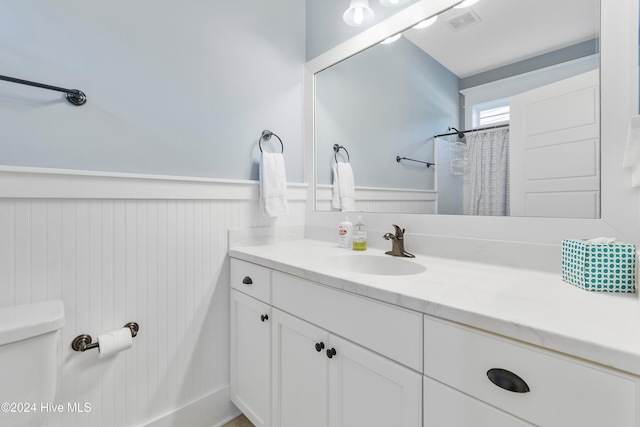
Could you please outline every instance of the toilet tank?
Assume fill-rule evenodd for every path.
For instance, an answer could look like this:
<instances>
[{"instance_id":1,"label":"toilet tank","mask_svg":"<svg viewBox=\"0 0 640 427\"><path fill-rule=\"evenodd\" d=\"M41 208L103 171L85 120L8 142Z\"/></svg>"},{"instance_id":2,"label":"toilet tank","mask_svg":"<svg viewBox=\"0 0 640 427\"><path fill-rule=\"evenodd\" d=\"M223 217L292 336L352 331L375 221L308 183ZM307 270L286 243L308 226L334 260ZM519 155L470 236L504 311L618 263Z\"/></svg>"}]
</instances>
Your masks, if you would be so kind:
<instances>
[{"instance_id":1,"label":"toilet tank","mask_svg":"<svg viewBox=\"0 0 640 427\"><path fill-rule=\"evenodd\" d=\"M47 414L41 405L54 402L56 386L58 361L58 331L65 323L63 301L50 301L24 305L0 308L0 404L4 405L0 411L0 427L37 427L42 425Z\"/></svg>"}]
</instances>

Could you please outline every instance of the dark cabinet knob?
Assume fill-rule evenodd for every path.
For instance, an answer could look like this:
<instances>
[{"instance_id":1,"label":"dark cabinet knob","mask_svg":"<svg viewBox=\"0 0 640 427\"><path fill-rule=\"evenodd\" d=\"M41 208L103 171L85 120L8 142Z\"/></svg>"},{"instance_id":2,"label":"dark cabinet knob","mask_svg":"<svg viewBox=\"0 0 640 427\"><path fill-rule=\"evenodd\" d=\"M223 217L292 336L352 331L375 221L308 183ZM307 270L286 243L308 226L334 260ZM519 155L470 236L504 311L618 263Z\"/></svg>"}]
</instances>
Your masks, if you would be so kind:
<instances>
[{"instance_id":1,"label":"dark cabinet knob","mask_svg":"<svg viewBox=\"0 0 640 427\"><path fill-rule=\"evenodd\" d=\"M268 315L264 314L266 315L261 315L261 321L264 322L269 319Z\"/></svg>"},{"instance_id":2,"label":"dark cabinet knob","mask_svg":"<svg viewBox=\"0 0 640 427\"><path fill-rule=\"evenodd\" d=\"M243 280L242 281L243 284L247 285L251 285L253 283L251 278L249 276L245 276Z\"/></svg>"},{"instance_id":3,"label":"dark cabinet knob","mask_svg":"<svg viewBox=\"0 0 640 427\"><path fill-rule=\"evenodd\" d=\"M529 387L525 381L517 375L507 370L498 368L494 368L487 371L487 376L492 383L499 387L512 392L519 393L526 393L530 391Z\"/></svg>"},{"instance_id":4,"label":"dark cabinet knob","mask_svg":"<svg viewBox=\"0 0 640 427\"><path fill-rule=\"evenodd\" d=\"M325 348L325 346L323 342L318 342L320 343L316 343L315 346L316 351L319 352L323 349Z\"/></svg>"},{"instance_id":5,"label":"dark cabinet knob","mask_svg":"<svg viewBox=\"0 0 640 427\"><path fill-rule=\"evenodd\" d=\"M328 358L332 358L336 355L336 351L335 348L330 348L332 349L327 349L326 353Z\"/></svg>"}]
</instances>

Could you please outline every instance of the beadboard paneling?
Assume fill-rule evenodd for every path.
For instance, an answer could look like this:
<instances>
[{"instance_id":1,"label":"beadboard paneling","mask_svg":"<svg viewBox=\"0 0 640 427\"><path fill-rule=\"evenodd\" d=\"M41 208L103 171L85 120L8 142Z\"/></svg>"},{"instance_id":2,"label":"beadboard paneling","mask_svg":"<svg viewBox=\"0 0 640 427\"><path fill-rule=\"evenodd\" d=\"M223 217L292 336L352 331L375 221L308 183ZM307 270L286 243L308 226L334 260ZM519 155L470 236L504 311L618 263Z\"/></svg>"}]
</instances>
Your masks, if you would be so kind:
<instances>
[{"instance_id":1,"label":"beadboard paneling","mask_svg":"<svg viewBox=\"0 0 640 427\"><path fill-rule=\"evenodd\" d=\"M229 298L227 250L227 229L234 228L299 224L304 223L305 201L290 201L291 215L275 219L262 217L257 200L127 200L105 199L0 199L0 307L52 299L64 300L66 319L59 345L59 371L56 404L91 403L91 412L50 414L46 426L141 426L183 407L227 385L229 372ZM138 321L141 329L131 348L110 358L100 359L96 350L80 353L71 350L70 343L77 334L87 333L93 336L119 328L129 321Z\"/></svg>"}]
</instances>

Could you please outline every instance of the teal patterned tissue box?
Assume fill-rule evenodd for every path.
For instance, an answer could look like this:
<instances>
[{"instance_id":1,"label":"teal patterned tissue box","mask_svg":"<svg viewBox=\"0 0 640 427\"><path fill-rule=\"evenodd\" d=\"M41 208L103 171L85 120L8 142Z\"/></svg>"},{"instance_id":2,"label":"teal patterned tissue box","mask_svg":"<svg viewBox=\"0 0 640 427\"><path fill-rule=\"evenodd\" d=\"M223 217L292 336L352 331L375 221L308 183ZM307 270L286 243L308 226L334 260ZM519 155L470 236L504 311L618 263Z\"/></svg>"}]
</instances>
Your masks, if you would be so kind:
<instances>
[{"instance_id":1,"label":"teal patterned tissue box","mask_svg":"<svg viewBox=\"0 0 640 427\"><path fill-rule=\"evenodd\" d=\"M636 289L636 250L634 245L616 242L610 243L597 243L581 240L564 239L562 243L562 280L588 291L615 292L626 292L633 293Z\"/></svg>"}]
</instances>

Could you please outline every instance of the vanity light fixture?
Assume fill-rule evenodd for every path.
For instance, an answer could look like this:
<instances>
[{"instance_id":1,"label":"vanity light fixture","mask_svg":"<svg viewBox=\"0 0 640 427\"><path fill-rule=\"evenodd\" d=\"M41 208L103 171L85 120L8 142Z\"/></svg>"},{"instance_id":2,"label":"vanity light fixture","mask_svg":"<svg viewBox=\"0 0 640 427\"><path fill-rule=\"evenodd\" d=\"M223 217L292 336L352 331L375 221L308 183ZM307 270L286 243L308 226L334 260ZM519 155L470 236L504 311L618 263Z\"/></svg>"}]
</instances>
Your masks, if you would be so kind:
<instances>
[{"instance_id":1,"label":"vanity light fixture","mask_svg":"<svg viewBox=\"0 0 640 427\"><path fill-rule=\"evenodd\" d=\"M474 4L478 2L480 0L467 0L463 1L459 4L453 7L458 9L462 8L465 8Z\"/></svg>"},{"instance_id":2,"label":"vanity light fixture","mask_svg":"<svg viewBox=\"0 0 640 427\"><path fill-rule=\"evenodd\" d=\"M396 41L401 37L401 33L399 33L395 35L387 38L380 42L380 44L388 44L392 43Z\"/></svg>"},{"instance_id":3,"label":"vanity light fixture","mask_svg":"<svg viewBox=\"0 0 640 427\"><path fill-rule=\"evenodd\" d=\"M380 4L387 7L394 7L408 2L410 0L379 0Z\"/></svg>"},{"instance_id":4,"label":"vanity light fixture","mask_svg":"<svg viewBox=\"0 0 640 427\"><path fill-rule=\"evenodd\" d=\"M426 28L430 26L435 23L438 18L438 14L428 19L421 21L412 28L416 29L421 29Z\"/></svg>"},{"instance_id":5,"label":"vanity light fixture","mask_svg":"<svg viewBox=\"0 0 640 427\"><path fill-rule=\"evenodd\" d=\"M375 14L373 10L369 6L369 0L351 0L349 8L344 12L343 16L343 20L350 26L359 27L367 25L373 21Z\"/></svg>"}]
</instances>

